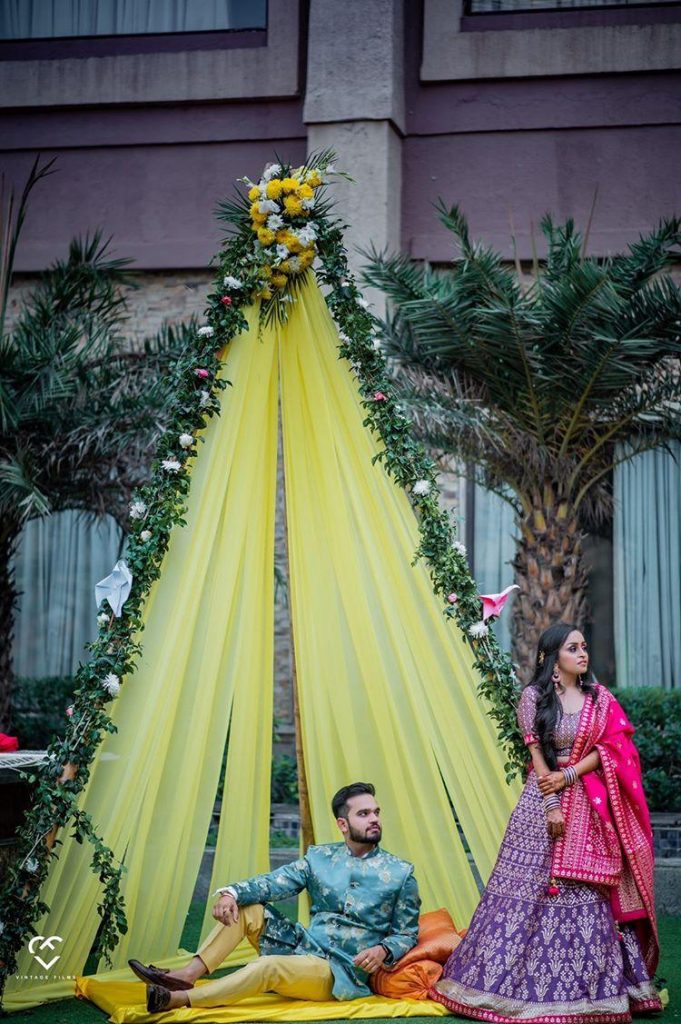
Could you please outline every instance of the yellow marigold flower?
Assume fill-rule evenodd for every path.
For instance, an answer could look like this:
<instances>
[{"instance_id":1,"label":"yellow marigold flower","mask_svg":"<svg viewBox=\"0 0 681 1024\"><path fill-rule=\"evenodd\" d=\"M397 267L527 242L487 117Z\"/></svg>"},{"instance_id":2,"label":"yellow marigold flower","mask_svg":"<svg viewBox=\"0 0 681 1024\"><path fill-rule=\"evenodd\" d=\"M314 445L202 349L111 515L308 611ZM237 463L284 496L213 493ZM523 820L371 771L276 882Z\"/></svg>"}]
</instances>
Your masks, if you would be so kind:
<instances>
[{"instance_id":1,"label":"yellow marigold flower","mask_svg":"<svg viewBox=\"0 0 681 1024\"><path fill-rule=\"evenodd\" d=\"M252 186L248 192L248 197L251 202L254 202L260 198L260 189L256 186Z\"/></svg>"},{"instance_id":2,"label":"yellow marigold flower","mask_svg":"<svg viewBox=\"0 0 681 1024\"><path fill-rule=\"evenodd\" d=\"M288 177L283 179L282 184L283 191L286 193L290 193L296 191L301 183L299 180L293 177Z\"/></svg>"},{"instance_id":3,"label":"yellow marigold flower","mask_svg":"<svg viewBox=\"0 0 681 1024\"><path fill-rule=\"evenodd\" d=\"M286 244L286 240L288 237L288 230L285 228L279 228L276 233L276 240L278 244Z\"/></svg>"},{"instance_id":4,"label":"yellow marigold flower","mask_svg":"<svg viewBox=\"0 0 681 1024\"><path fill-rule=\"evenodd\" d=\"M291 233L286 232L286 237L283 242L291 253L298 253L302 250L302 245L296 237Z\"/></svg>"},{"instance_id":5,"label":"yellow marigold flower","mask_svg":"<svg viewBox=\"0 0 681 1024\"><path fill-rule=\"evenodd\" d=\"M303 184L297 191L297 195L302 199L309 199L313 197L314 191L312 187L308 184Z\"/></svg>"},{"instance_id":6,"label":"yellow marigold flower","mask_svg":"<svg viewBox=\"0 0 681 1024\"><path fill-rule=\"evenodd\" d=\"M266 265L261 268L261 276L267 280L271 278L272 272L272 268L268 265Z\"/></svg>"},{"instance_id":7,"label":"yellow marigold flower","mask_svg":"<svg viewBox=\"0 0 681 1024\"><path fill-rule=\"evenodd\" d=\"M272 295L272 292L270 288L264 288L260 293L261 298L267 300L271 299Z\"/></svg>"},{"instance_id":8,"label":"yellow marigold flower","mask_svg":"<svg viewBox=\"0 0 681 1024\"><path fill-rule=\"evenodd\" d=\"M283 273L287 274L291 272L291 268L289 263L286 259L279 264L278 270Z\"/></svg>"},{"instance_id":9,"label":"yellow marigold flower","mask_svg":"<svg viewBox=\"0 0 681 1024\"><path fill-rule=\"evenodd\" d=\"M297 216L303 214L303 208L301 202L296 196L288 195L284 200L284 205L287 211L290 216Z\"/></svg>"},{"instance_id":10,"label":"yellow marigold flower","mask_svg":"<svg viewBox=\"0 0 681 1024\"><path fill-rule=\"evenodd\" d=\"M257 232L258 238L262 246L266 247L272 244L275 240L275 233L271 230L265 227L260 227Z\"/></svg>"},{"instance_id":11,"label":"yellow marigold flower","mask_svg":"<svg viewBox=\"0 0 681 1024\"><path fill-rule=\"evenodd\" d=\"M275 287L280 288L285 287L287 283L287 279L285 274L277 273L272 274L272 283Z\"/></svg>"},{"instance_id":12,"label":"yellow marigold flower","mask_svg":"<svg viewBox=\"0 0 681 1024\"><path fill-rule=\"evenodd\" d=\"M299 259L303 268L308 268L312 263L314 259L315 252L313 247L306 247L301 253Z\"/></svg>"},{"instance_id":13,"label":"yellow marigold flower","mask_svg":"<svg viewBox=\"0 0 681 1024\"><path fill-rule=\"evenodd\" d=\"M259 202L254 202L250 208L250 214L253 221L257 224L264 224L267 219L267 214L259 212Z\"/></svg>"},{"instance_id":14,"label":"yellow marigold flower","mask_svg":"<svg viewBox=\"0 0 681 1024\"><path fill-rule=\"evenodd\" d=\"M274 178L267 183L266 188L266 194L269 199L275 200L280 197L283 189L283 184L280 179Z\"/></svg>"},{"instance_id":15,"label":"yellow marigold flower","mask_svg":"<svg viewBox=\"0 0 681 1024\"><path fill-rule=\"evenodd\" d=\"M307 173L306 178L306 182L313 188L318 187L322 182L322 178L317 169L313 169Z\"/></svg>"}]
</instances>

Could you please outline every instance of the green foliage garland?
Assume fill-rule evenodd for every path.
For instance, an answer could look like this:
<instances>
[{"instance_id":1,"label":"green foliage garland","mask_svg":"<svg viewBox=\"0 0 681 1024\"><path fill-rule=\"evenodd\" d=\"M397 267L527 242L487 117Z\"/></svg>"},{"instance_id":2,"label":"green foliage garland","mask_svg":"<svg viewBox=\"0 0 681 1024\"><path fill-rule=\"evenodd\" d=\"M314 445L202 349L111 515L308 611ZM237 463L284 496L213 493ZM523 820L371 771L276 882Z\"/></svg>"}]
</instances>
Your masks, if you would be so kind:
<instances>
[{"instance_id":1,"label":"green foliage garland","mask_svg":"<svg viewBox=\"0 0 681 1024\"><path fill-rule=\"evenodd\" d=\"M52 858L56 858L60 840L50 848L46 840L53 829L70 828L75 839L93 846L92 867L104 890L98 909L101 920L95 953L111 966L111 953L127 927L120 884L123 868L97 834L90 818L77 805L104 733L117 731L106 707L118 693L121 678L130 675L141 652L142 610L152 584L158 578L173 527L183 526L190 480L189 462L197 454L198 434L219 411L218 392L231 383L220 376L221 352L248 325L243 311L268 285L262 269L285 261L283 255L255 240L249 202L240 194L236 201L221 203L217 216L228 224L229 234L217 258L219 269L206 311L206 324L198 328L194 346L184 353L173 370L175 402L167 431L159 442L150 483L139 490L130 506L132 524L126 558L134 584L119 618L101 614L99 637L89 647L92 658L79 666L67 733L49 744L47 761L25 777L35 784L33 803L18 834L18 856L0 901L0 985L17 967L17 952L35 931L34 922L50 909L39 897ZM443 598L445 615L454 618L471 650L480 679L479 690L497 727L500 740L508 755L507 775L510 780L526 760L515 722L516 683L509 657L500 651L495 636L480 623L481 603L465 557L465 548L455 540L449 516L439 507L435 464L426 454L396 402L377 335L378 326L349 271L340 222L330 217L323 184L305 219L315 230L314 249L319 262L316 278L329 289L326 300L340 332L339 356L349 360L356 375L366 413L364 424L381 438L384 447L376 457L397 484L409 491L422 537L413 562L425 558L436 594ZM261 321L286 318L290 303L310 271L305 269L290 276L289 285L261 302ZM300 177L317 168L326 184L332 171L330 151L311 158L304 168L280 167L281 177ZM61 780L66 765L74 767L73 778Z\"/></svg>"}]
</instances>

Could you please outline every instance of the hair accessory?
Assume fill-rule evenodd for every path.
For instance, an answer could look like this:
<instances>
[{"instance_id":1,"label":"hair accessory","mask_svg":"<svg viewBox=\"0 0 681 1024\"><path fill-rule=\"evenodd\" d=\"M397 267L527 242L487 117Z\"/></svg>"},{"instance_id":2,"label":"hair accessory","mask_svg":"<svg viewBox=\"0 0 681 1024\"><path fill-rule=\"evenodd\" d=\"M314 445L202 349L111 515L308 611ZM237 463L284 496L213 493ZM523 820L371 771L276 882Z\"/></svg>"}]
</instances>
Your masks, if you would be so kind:
<instances>
[{"instance_id":1,"label":"hair accessory","mask_svg":"<svg viewBox=\"0 0 681 1024\"><path fill-rule=\"evenodd\" d=\"M544 651L540 651L538 659L538 662L540 666L544 664L545 655Z\"/></svg>"}]
</instances>

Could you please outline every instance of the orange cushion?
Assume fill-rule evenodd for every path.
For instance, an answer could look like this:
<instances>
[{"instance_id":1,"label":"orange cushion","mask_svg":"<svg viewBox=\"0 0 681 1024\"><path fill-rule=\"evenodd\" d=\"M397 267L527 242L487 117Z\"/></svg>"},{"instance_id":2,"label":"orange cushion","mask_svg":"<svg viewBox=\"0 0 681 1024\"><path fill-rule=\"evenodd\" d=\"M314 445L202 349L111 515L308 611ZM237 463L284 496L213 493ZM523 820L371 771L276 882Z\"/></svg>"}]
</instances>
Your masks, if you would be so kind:
<instances>
[{"instance_id":1,"label":"orange cushion","mask_svg":"<svg viewBox=\"0 0 681 1024\"><path fill-rule=\"evenodd\" d=\"M431 960L424 959L392 970L381 968L372 975L370 979L371 987L375 994L394 999L427 999L430 987L440 979L444 969L442 965Z\"/></svg>"},{"instance_id":2,"label":"orange cushion","mask_svg":"<svg viewBox=\"0 0 681 1024\"><path fill-rule=\"evenodd\" d=\"M370 977L370 984L375 993L392 998L426 999L429 988L442 976L442 966L460 943L466 931L458 932L448 911L443 908L420 916L418 943L390 968L381 968Z\"/></svg>"},{"instance_id":3,"label":"orange cushion","mask_svg":"<svg viewBox=\"0 0 681 1024\"><path fill-rule=\"evenodd\" d=\"M459 946L463 932L459 933L448 910L444 908L421 915L419 919L419 932L417 944L398 961L396 966L401 967L422 960L431 960L444 965L452 952Z\"/></svg>"}]
</instances>

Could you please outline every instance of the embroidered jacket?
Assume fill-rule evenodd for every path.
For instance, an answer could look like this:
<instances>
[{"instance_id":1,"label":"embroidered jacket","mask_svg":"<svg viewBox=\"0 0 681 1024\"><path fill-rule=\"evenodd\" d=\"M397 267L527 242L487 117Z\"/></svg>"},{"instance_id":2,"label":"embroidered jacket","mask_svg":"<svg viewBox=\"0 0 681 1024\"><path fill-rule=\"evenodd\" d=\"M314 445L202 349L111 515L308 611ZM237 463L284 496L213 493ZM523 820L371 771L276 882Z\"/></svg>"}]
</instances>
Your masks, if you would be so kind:
<instances>
[{"instance_id":1,"label":"embroidered jacket","mask_svg":"<svg viewBox=\"0 0 681 1024\"><path fill-rule=\"evenodd\" d=\"M297 923L294 927L278 913L268 915L260 949L261 953L277 952L277 946L288 947L288 952L321 956L327 959L334 977L333 993L335 998L345 1000L371 995L366 973L353 964L353 957L362 950L381 943L390 951L385 963L390 964L404 955L417 942L420 899L412 865L377 847L362 857L353 856L344 842L334 844L311 846L303 858L275 870L229 886L240 906L258 903L265 904L291 898L307 888L311 905L311 923L307 929ZM294 949L289 937L293 927L295 931ZM288 933L277 943L279 929Z\"/></svg>"}]
</instances>

